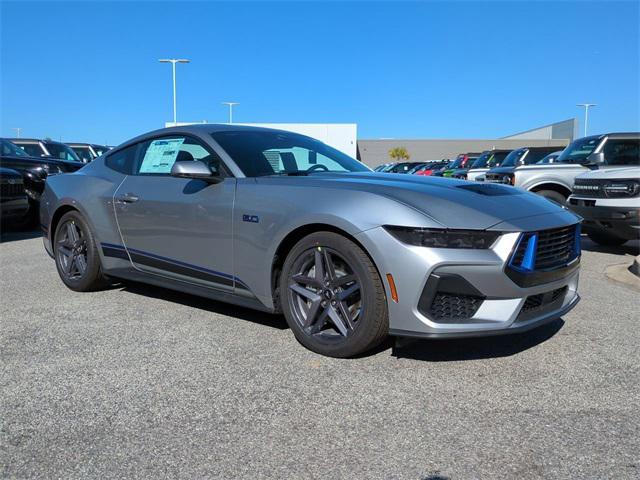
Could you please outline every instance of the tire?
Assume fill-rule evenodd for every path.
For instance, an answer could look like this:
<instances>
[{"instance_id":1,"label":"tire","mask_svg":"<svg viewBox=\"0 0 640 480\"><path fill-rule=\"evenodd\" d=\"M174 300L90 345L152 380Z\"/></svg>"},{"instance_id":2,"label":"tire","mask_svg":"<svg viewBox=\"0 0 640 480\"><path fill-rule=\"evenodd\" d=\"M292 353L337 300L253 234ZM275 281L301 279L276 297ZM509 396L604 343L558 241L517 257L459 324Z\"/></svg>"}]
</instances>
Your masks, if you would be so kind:
<instances>
[{"instance_id":1,"label":"tire","mask_svg":"<svg viewBox=\"0 0 640 480\"><path fill-rule=\"evenodd\" d=\"M603 232L590 231L586 234L591 240L600 245L605 246L620 246L627 242L627 239L622 238Z\"/></svg>"},{"instance_id":2,"label":"tire","mask_svg":"<svg viewBox=\"0 0 640 480\"><path fill-rule=\"evenodd\" d=\"M56 228L53 245L55 262L60 278L67 287L75 291L84 292L98 290L108 286L109 282L103 274L98 252L94 237L87 223L79 212L71 211L62 216ZM75 239L71 233L71 228L75 233Z\"/></svg>"},{"instance_id":3,"label":"tire","mask_svg":"<svg viewBox=\"0 0 640 480\"><path fill-rule=\"evenodd\" d=\"M559 192L552 190L541 190L534 193L538 194L563 206L566 205L567 198Z\"/></svg>"},{"instance_id":4,"label":"tire","mask_svg":"<svg viewBox=\"0 0 640 480\"><path fill-rule=\"evenodd\" d=\"M330 232L316 232L302 239L292 248L284 263L279 284L281 306L287 321L297 340L308 349L323 355L341 358L352 357L374 348L386 338L389 329L388 308L384 286L375 266L367 255L358 245L341 235Z\"/></svg>"}]
</instances>

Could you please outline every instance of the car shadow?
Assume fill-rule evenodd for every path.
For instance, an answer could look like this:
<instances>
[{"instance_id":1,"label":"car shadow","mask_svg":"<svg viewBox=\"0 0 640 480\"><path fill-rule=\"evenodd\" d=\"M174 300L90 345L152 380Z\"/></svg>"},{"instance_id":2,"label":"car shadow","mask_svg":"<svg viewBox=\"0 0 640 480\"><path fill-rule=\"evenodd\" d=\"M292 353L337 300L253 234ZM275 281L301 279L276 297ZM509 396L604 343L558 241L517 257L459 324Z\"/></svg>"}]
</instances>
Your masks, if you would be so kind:
<instances>
[{"instance_id":1,"label":"car shadow","mask_svg":"<svg viewBox=\"0 0 640 480\"><path fill-rule=\"evenodd\" d=\"M42 237L42 232L39 230L23 230L2 226L0 234L0 243L5 243Z\"/></svg>"},{"instance_id":2,"label":"car shadow","mask_svg":"<svg viewBox=\"0 0 640 480\"><path fill-rule=\"evenodd\" d=\"M640 241L635 240L629 241L623 245L619 246L605 246L597 244L588 238L583 236L581 240L581 246L582 250L617 255L626 255L635 256L640 255Z\"/></svg>"},{"instance_id":3,"label":"car shadow","mask_svg":"<svg viewBox=\"0 0 640 480\"><path fill-rule=\"evenodd\" d=\"M392 356L399 358L405 358L433 362L441 362L471 360L505 357L517 354L543 343L553 337L565 324L564 320L558 319L541 327L519 334L447 340L403 339L395 339L395 344L392 349Z\"/></svg>"},{"instance_id":4,"label":"car shadow","mask_svg":"<svg viewBox=\"0 0 640 480\"><path fill-rule=\"evenodd\" d=\"M129 281L124 281L116 285L123 291L134 294L168 301L209 312L236 318L272 328L284 330L289 328L283 315L272 314L221 302L210 299L172 290Z\"/></svg>"}]
</instances>

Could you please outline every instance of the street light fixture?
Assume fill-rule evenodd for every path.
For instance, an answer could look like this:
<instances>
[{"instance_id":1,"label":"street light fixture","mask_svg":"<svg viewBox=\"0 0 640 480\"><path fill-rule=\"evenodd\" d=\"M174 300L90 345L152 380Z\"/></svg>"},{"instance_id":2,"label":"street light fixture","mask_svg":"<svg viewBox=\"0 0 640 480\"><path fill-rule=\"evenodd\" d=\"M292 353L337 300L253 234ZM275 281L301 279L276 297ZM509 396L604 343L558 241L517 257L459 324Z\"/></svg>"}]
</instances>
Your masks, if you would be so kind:
<instances>
[{"instance_id":1,"label":"street light fixture","mask_svg":"<svg viewBox=\"0 0 640 480\"><path fill-rule=\"evenodd\" d=\"M232 124L233 122L233 106L238 105L239 105L239 102L222 102L223 105L228 105L229 107L229 122L227 123Z\"/></svg>"},{"instance_id":2,"label":"street light fixture","mask_svg":"<svg viewBox=\"0 0 640 480\"><path fill-rule=\"evenodd\" d=\"M176 63L188 63L191 61L187 59L159 59L159 63L172 63L173 92L173 120L174 126L177 122L176 103Z\"/></svg>"},{"instance_id":3,"label":"street light fixture","mask_svg":"<svg viewBox=\"0 0 640 480\"><path fill-rule=\"evenodd\" d=\"M588 112L590 107L594 107L598 105L597 104L591 103L580 103L582 104L577 104L577 106L582 107L584 107L585 111L584 128L584 134L585 138L587 136L588 126Z\"/></svg>"}]
</instances>

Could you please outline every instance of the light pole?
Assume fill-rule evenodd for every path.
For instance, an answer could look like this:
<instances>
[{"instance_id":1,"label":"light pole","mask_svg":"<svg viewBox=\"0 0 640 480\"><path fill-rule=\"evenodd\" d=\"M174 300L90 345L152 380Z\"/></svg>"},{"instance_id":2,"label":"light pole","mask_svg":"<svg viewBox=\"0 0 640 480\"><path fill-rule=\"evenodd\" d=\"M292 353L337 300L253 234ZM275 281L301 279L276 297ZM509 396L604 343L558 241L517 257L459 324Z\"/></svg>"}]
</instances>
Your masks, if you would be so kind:
<instances>
[{"instance_id":1,"label":"light pole","mask_svg":"<svg viewBox=\"0 0 640 480\"><path fill-rule=\"evenodd\" d=\"M173 120L174 126L177 122L176 103L176 63L188 63L191 61L187 59L159 59L159 62L164 63L172 63L173 91Z\"/></svg>"},{"instance_id":2,"label":"light pole","mask_svg":"<svg viewBox=\"0 0 640 480\"><path fill-rule=\"evenodd\" d=\"M591 103L580 103L582 104L577 104L577 106L582 107L584 107L585 111L584 128L584 134L585 138L587 136L588 126L588 112L590 107L594 107L598 105L597 104Z\"/></svg>"},{"instance_id":3,"label":"light pole","mask_svg":"<svg viewBox=\"0 0 640 480\"><path fill-rule=\"evenodd\" d=\"M238 105L239 105L239 102L222 102L223 105L228 105L229 107L229 122L227 123L232 124L233 122L233 106Z\"/></svg>"},{"instance_id":4,"label":"light pole","mask_svg":"<svg viewBox=\"0 0 640 480\"><path fill-rule=\"evenodd\" d=\"M11 129L16 131L16 138L20 138L20 135L22 128L18 127L15 127Z\"/></svg>"}]
</instances>

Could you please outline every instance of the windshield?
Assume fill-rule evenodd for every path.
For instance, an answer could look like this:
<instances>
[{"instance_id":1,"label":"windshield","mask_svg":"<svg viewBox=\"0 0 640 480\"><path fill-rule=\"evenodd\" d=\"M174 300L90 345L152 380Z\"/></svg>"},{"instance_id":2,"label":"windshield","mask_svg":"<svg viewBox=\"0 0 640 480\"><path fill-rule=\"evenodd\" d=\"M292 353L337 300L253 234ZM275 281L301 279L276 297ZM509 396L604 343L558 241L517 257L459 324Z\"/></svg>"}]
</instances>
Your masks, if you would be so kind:
<instances>
[{"instance_id":1,"label":"windshield","mask_svg":"<svg viewBox=\"0 0 640 480\"><path fill-rule=\"evenodd\" d=\"M503 151L499 152L494 152L492 158L489 159L486 166L489 168L492 168L497 167L502 165L502 163L510 153L509 151Z\"/></svg>"},{"instance_id":2,"label":"windshield","mask_svg":"<svg viewBox=\"0 0 640 480\"><path fill-rule=\"evenodd\" d=\"M22 149L15 145L11 142L7 140L0 140L1 145L1 149L2 155L13 156L28 157L29 155Z\"/></svg>"},{"instance_id":3,"label":"windshield","mask_svg":"<svg viewBox=\"0 0 640 480\"><path fill-rule=\"evenodd\" d=\"M594 151L600 142L600 137L585 137L572 142L569 146L564 149L555 162L576 163L581 163Z\"/></svg>"},{"instance_id":4,"label":"windshield","mask_svg":"<svg viewBox=\"0 0 640 480\"><path fill-rule=\"evenodd\" d=\"M448 169L455 169L460 167L464 158L465 157L459 157L451 163L448 167Z\"/></svg>"},{"instance_id":5,"label":"windshield","mask_svg":"<svg viewBox=\"0 0 640 480\"><path fill-rule=\"evenodd\" d=\"M500 165L502 167L510 167L518 165L525 155L528 149L521 149L515 150L509 153L504 160Z\"/></svg>"},{"instance_id":6,"label":"windshield","mask_svg":"<svg viewBox=\"0 0 640 480\"><path fill-rule=\"evenodd\" d=\"M45 145L51 156L57 159L72 161L80 162L81 161L74 151L69 147L67 145L55 142L45 142Z\"/></svg>"},{"instance_id":7,"label":"windshield","mask_svg":"<svg viewBox=\"0 0 640 480\"><path fill-rule=\"evenodd\" d=\"M296 133L273 131L223 131L212 133L212 137L231 157L247 177L253 177L302 172L306 173L325 172L366 172L371 170L361 163L345 154L317 140Z\"/></svg>"}]
</instances>

